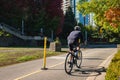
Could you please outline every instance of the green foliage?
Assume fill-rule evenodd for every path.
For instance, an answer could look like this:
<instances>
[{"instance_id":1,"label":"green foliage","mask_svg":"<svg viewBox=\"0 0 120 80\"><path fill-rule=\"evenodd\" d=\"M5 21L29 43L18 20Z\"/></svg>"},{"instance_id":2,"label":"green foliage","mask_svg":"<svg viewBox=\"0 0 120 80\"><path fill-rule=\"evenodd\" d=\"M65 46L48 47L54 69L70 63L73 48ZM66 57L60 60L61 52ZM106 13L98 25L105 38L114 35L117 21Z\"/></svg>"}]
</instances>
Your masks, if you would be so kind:
<instances>
[{"instance_id":1,"label":"green foliage","mask_svg":"<svg viewBox=\"0 0 120 80\"><path fill-rule=\"evenodd\" d=\"M89 25L85 27L88 34L88 37L91 38L99 38L99 32L98 28L90 26L91 25Z\"/></svg>"},{"instance_id":2,"label":"green foliage","mask_svg":"<svg viewBox=\"0 0 120 80\"><path fill-rule=\"evenodd\" d=\"M62 32L62 36L61 37L65 39L66 39L68 35L73 29L77 22L76 22L74 14L72 11L72 8L70 6L66 12L65 16L64 17L64 22Z\"/></svg>"},{"instance_id":3,"label":"green foliage","mask_svg":"<svg viewBox=\"0 0 120 80\"><path fill-rule=\"evenodd\" d=\"M118 1L119 0L112 1L114 0L91 0L88 2L87 2L84 0L80 0L80 2L78 2L77 7L77 8L79 11L79 12L83 14L83 16L87 14L94 14L93 18L96 25L99 29L103 27L104 29L104 36L105 34L107 38L109 38L114 37L112 36L113 34L116 39L117 37L119 40L120 36L119 34L120 32L120 25L118 28L114 28L114 27L110 25L110 23L106 20L105 16L105 12L110 8L115 7L120 7L120 0ZM118 22L119 24L119 21Z\"/></svg>"},{"instance_id":4,"label":"green foliage","mask_svg":"<svg viewBox=\"0 0 120 80\"><path fill-rule=\"evenodd\" d=\"M61 1L63 0L57 0L51 1L50 0L51 4L49 4L49 0L43 1L39 1L41 2L37 1L37 2L34 0L19 0L21 1L15 0L8 1L6 0L1 0L0 3L1 7L0 8L0 22L5 22L3 23L10 25L15 27L13 28L20 29L21 29L22 21L23 19L24 21L24 28L25 28L24 30L26 35L38 35L40 33L40 29L42 28L46 30L46 29L56 31L59 26L61 27L62 25L62 23L60 23L62 20L63 12L62 14L61 5ZM49 34L50 31L46 32L45 31L46 35L50 35ZM56 4L57 2L57 6Z\"/></svg>"},{"instance_id":5,"label":"green foliage","mask_svg":"<svg viewBox=\"0 0 120 80\"><path fill-rule=\"evenodd\" d=\"M119 77L120 79L120 51L118 51L117 55L116 53L110 64L108 68L106 73L105 80L118 80Z\"/></svg>"},{"instance_id":6,"label":"green foliage","mask_svg":"<svg viewBox=\"0 0 120 80\"><path fill-rule=\"evenodd\" d=\"M0 36L7 36L8 37L12 35L4 31L0 30Z\"/></svg>"},{"instance_id":7,"label":"green foliage","mask_svg":"<svg viewBox=\"0 0 120 80\"><path fill-rule=\"evenodd\" d=\"M35 25L35 29L41 29L39 28L47 25L44 23L48 23L46 22L47 18L47 15L45 11L43 10L41 10L39 14L36 16L35 15L35 19L33 21L35 22L34 27Z\"/></svg>"},{"instance_id":8,"label":"green foliage","mask_svg":"<svg viewBox=\"0 0 120 80\"><path fill-rule=\"evenodd\" d=\"M5 33L3 31L0 31L0 36L1 36Z\"/></svg>"},{"instance_id":9,"label":"green foliage","mask_svg":"<svg viewBox=\"0 0 120 80\"><path fill-rule=\"evenodd\" d=\"M58 25L59 25L60 18L56 16L57 17L55 17L51 20L52 19L48 19L48 21L47 24L48 22L47 27L48 29L52 29L54 32L56 30Z\"/></svg>"},{"instance_id":10,"label":"green foliage","mask_svg":"<svg viewBox=\"0 0 120 80\"><path fill-rule=\"evenodd\" d=\"M104 4L108 3L104 0L90 0L92 1L81 3L83 4L79 3L78 2L77 8L81 14L82 13L84 15L92 13L94 14L94 20L97 25L102 26L102 25L104 21L104 14L105 10L109 9L108 8L107 5Z\"/></svg>"},{"instance_id":11,"label":"green foliage","mask_svg":"<svg viewBox=\"0 0 120 80\"><path fill-rule=\"evenodd\" d=\"M79 11L79 12L84 14L85 15L91 13L95 14L94 15L94 20L97 25L102 26L103 26L104 22L106 22L104 14L106 10L107 11L110 7L114 7L118 5L120 6L119 3L120 1L115 0L117 1L109 0L90 0L92 1L82 3L81 5L80 1L77 6L77 8Z\"/></svg>"}]
</instances>

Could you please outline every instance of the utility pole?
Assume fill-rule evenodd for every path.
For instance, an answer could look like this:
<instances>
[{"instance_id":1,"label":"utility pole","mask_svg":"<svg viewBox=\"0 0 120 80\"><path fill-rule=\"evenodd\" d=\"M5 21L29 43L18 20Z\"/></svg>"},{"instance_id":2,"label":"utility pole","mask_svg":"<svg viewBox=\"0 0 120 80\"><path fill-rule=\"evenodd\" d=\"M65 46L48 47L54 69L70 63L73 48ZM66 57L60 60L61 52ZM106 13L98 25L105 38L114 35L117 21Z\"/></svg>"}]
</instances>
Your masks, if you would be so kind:
<instances>
[{"instance_id":1,"label":"utility pole","mask_svg":"<svg viewBox=\"0 0 120 80\"><path fill-rule=\"evenodd\" d=\"M22 31L21 32L23 36L24 34L24 20L22 18Z\"/></svg>"},{"instance_id":2,"label":"utility pole","mask_svg":"<svg viewBox=\"0 0 120 80\"><path fill-rule=\"evenodd\" d=\"M74 14L76 17L76 0L73 1L74 10Z\"/></svg>"},{"instance_id":3,"label":"utility pole","mask_svg":"<svg viewBox=\"0 0 120 80\"><path fill-rule=\"evenodd\" d=\"M85 31L85 45L87 45L87 31ZM86 16L83 17L84 21L84 26L85 28L86 20Z\"/></svg>"}]
</instances>

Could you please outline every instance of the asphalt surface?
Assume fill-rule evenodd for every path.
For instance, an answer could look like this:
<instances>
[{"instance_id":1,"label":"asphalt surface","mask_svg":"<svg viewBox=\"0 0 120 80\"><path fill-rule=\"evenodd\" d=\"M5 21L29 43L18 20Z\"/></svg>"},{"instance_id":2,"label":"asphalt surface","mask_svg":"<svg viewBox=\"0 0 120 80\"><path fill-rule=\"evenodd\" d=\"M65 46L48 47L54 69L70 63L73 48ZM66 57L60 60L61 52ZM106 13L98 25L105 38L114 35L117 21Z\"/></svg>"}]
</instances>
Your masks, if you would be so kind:
<instances>
[{"instance_id":1,"label":"asphalt surface","mask_svg":"<svg viewBox=\"0 0 120 80\"><path fill-rule=\"evenodd\" d=\"M9 66L3 67L0 68L0 80L104 80L105 75L105 71L111 60L114 55L117 51L117 49L116 48L111 46L112 47L106 48L108 47L100 48L92 48L82 49L83 56L83 60L81 69L77 69L74 65L74 70L73 70L71 75L66 74L64 70L64 62L66 54L57 56L48 57L46 60L46 67L44 68L48 68L47 70L43 70L40 68L43 68L43 59L36 60L23 63L21 63ZM66 49L61 49L64 50L68 50Z\"/></svg>"}]
</instances>

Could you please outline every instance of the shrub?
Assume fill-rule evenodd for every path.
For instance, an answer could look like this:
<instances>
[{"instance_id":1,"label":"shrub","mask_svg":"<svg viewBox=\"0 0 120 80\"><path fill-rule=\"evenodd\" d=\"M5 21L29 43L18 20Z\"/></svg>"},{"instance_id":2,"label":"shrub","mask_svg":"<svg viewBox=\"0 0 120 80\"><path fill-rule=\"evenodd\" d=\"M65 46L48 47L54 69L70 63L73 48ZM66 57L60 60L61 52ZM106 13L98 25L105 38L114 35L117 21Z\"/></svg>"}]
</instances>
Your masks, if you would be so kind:
<instances>
[{"instance_id":1,"label":"shrub","mask_svg":"<svg viewBox=\"0 0 120 80\"><path fill-rule=\"evenodd\" d=\"M116 53L110 64L108 68L106 73L105 80L118 80L119 77L120 79L120 49L117 54Z\"/></svg>"}]
</instances>

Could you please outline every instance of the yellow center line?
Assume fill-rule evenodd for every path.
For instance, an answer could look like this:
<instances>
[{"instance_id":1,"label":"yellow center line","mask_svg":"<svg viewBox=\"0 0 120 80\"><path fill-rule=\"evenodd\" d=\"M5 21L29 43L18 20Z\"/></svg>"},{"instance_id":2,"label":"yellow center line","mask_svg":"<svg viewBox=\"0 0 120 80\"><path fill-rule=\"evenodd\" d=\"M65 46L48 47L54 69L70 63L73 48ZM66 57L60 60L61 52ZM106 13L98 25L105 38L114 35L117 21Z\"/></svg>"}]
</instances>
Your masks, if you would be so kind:
<instances>
[{"instance_id":1,"label":"yellow center line","mask_svg":"<svg viewBox=\"0 0 120 80\"><path fill-rule=\"evenodd\" d=\"M19 80L29 76L43 71L45 70L37 70L39 71L32 72L28 74L22 76L15 79L13 80ZM56 64L49 67L50 68L63 64L65 62L61 62L61 63Z\"/></svg>"}]
</instances>

